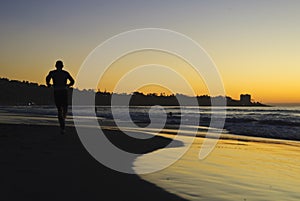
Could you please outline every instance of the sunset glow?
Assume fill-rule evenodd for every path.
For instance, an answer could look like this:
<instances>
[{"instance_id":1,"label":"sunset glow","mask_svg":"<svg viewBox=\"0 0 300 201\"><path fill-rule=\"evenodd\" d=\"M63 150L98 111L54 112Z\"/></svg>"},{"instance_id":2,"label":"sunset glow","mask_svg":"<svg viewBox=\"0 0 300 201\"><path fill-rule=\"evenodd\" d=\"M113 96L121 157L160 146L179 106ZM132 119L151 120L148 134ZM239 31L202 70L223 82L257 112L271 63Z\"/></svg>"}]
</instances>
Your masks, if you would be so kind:
<instances>
[{"instance_id":1,"label":"sunset glow","mask_svg":"<svg viewBox=\"0 0 300 201\"><path fill-rule=\"evenodd\" d=\"M208 53L220 72L227 95L238 99L240 94L245 93L251 94L254 100L266 103L300 103L300 38L299 15L300 1L294 1L203 1L186 2L182 1L153 1L149 2L139 1L95 1L91 2L71 1L38 2L31 1L22 1L17 4L11 1L3 2L0 9L1 37L0 58L0 77L6 77L10 79L26 80L45 84L45 77L50 69L54 68L55 60L62 59L65 63L65 67L75 78L81 65L93 49L106 40L122 32L140 28L153 27L168 29L184 34L198 43ZM131 93L132 85L152 76L169 83L172 89L165 86L141 86L137 89L146 93L182 93L188 95L210 95L201 77L197 76L186 62L172 55L156 51L145 51L128 54L112 64L103 78L99 78L99 84L95 89L118 92ZM150 64L149 68L153 69L159 66L167 66L160 72L153 71L146 75L137 74L128 75L132 82L129 80L116 90L116 83L132 69ZM185 89L176 74L172 75L171 71L176 72L186 79L191 86L193 93Z\"/></svg>"}]
</instances>

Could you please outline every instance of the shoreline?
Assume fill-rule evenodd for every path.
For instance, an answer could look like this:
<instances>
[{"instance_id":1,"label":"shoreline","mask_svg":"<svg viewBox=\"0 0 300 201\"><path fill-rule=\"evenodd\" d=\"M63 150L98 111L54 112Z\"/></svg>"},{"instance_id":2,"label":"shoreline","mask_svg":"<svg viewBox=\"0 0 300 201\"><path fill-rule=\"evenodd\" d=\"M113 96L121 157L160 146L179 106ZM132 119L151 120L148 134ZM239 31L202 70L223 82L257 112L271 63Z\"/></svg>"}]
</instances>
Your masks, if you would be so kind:
<instances>
[{"instance_id":1,"label":"shoreline","mask_svg":"<svg viewBox=\"0 0 300 201\"><path fill-rule=\"evenodd\" d=\"M144 200L196 200L233 200L231 198L261 200L258 192L270 198L272 189L280 189L280 191L274 191L273 195L289 197L293 200L297 200L299 191L289 184L300 184L297 180L300 176L294 175L297 169L290 171L291 166L298 166L296 161L300 145L298 141L292 141L227 134L221 135L216 148L208 158L199 163L196 156L203 141L207 136L200 131L197 135L195 143L187 153L175 163L167 168L152 174L125 174L110 169L102 165L93 158L82 145L76 132L72 118L68 119L67 135L60 135L56 118L48 118L37 121L22 118L12 124L9 123L11 119L3 116L0 126L0 156L1 178L0 187L3 192L3 200L71 200L123 200L127 201ZM108 139L118 147L126 151L141 154L137 157L132 157L130 161L125 161L127 166L139 173L138 167L148 167L153 160L150 155L157 151L163 153L169 149L163 149L176 135L167 127L160 134L150 141L139 143L116 129L116 125L112 121L100 120L99 123ZM294 179L284 178L284 185L276 181L282 173L286 175L293 175ZM136 130L128 129L134 134L143 135L152 131L146 129ZM186 140L180 138L175 147L180 148ZM251 194L247 193L245 186L252 186ZM87 125L83 123L83 129L96 129ZM161 160L166 160L170 156L162 154ZM252 167L252 163L260 164ZM262 177L264 186L260 184ZM290 189L288 193L282 189ZM259 167L259 172L253 171ZM234 195L230 192L239 192ZM223 192L219 197L218 192ZM252 175L246 178L245 175ZM161 164L158 159L157 164Z\"/></svg>"},{"instance_id":2,"label":"shoreline","mask_svg":"<svg viewBox=\"0 0 300 201\"><path fill-rule=\"evenodd\" d=\"M85 149L81 143L74 127L67 127L67 132L64 136L59 134L59 128L55 126L11 124L4 124L0 123L0 150L1 178L2 200L9 200L88 200L97 199L134 201L135 200L180 200L184 201L185 199L168 192L152 183L144 180L137 175L131 175L117 172L106 167L95 160ZM106 135L112 136L110 140L117 144L124 149L128 149L132 151L145 154L161 148L170 142L170 139L163 137L156 137L149 143L138 146L136 142L124 141L125 137L121 135L120 131L112 130L105 130ZM132 163L127 165L133 165L133 160Z\"/></svg>"},{"instance_id":3,"label":"shoreline","mask_svg":"<svg viewBox=\"0 0 300 201\"><path fill-rule=\"evenodd\" d=\"M197 137L186 153L177 161L163 170L149 174L141 175L143 179L154 183L162 187L168 191L192 201L209 200L227 201L236 200L287 200L296 201L300 199L300 192L298 187L300 184L299 167L300 161L300 142L282 142L274 143L267 140L254 140L226 139L220 139L212 152L203 160L199 160L199 152L203 145L205 138ZM150 165L153 158L151 153L138 158L135 162L135 167L138 171ZM165 150L159 150L160 154L156 160L157 162L166 160L169 156ZM166 138L171 134L165 134Z\"/></svg>"}]
</instances>

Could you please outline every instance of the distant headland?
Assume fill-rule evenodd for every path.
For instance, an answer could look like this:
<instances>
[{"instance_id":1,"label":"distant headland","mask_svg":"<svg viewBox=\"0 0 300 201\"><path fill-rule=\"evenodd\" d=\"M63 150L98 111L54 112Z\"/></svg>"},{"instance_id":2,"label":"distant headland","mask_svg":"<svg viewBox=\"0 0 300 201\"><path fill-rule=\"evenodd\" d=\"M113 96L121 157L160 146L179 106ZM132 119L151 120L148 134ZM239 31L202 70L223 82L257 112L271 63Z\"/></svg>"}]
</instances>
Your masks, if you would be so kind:
<instances>
[{"instance_id":1,"label":"distant headland","mask_svg":"<svg viewBox=\"0 0 300 201\"><path fill-rule=\"evenodd\" d=\"M123 101L130 97L130 106L149 106L153 105L172 106L177 106L179 105L177 97L184 98L185 105L194 106L196 104L192 101L196 98L198 102L198 106L211 106L212 99L216 103L220 102L224 102L224 98L226 100L227 106L269 106L258 102L252 102L250 94L240 94L240 100L235 100L230 97L226 96L227 97L221 96L211 97L207 95L203 95L195 97L192 97L180 94L173 95L155 94L157 93L144 94L140 92L134 92L131 94L119 94L107 92L98 91L96 92L91 89L87 90L69 89L70 96L69 97L69 101L71 104L72 96L72 91L76 90L78 92L84 96L89 95L95 95L95 104L101 106L109 106L111 103L111 99L113 95L122 105ZM53 89L39 84L26 81L10 80L6 78L0 78L0 105L13 105L17 106L26 105L54 105L53 94Z\"/></svg>"}]
</instances>

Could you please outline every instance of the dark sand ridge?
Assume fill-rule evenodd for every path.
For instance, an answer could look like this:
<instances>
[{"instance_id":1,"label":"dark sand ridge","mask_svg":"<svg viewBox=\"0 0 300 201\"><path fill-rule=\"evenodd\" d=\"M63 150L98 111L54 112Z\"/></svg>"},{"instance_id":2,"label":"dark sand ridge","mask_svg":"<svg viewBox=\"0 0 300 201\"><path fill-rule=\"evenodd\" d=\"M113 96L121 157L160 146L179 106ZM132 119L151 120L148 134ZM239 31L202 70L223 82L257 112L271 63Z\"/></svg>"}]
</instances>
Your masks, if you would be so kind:
<instances>
[{"instance_id":1,"label":"dark sand ridge","mask_svg":"<svg viewBox=\"0 0 300 201\"><path fill-rule=\"evenodd\" d=\"M169 201L184 200L184 199L167 192L151 183L143 180L136 175L125 174L110 169L102 165L93 158L85 149L81 143L77 135L74 127L68 127L66 135L59 135L59 129L55 126L31 125L0 124L0 201L25 200L39 200L48 201L61 200L107 200L130 201ZM119 131L113 130L106 130L105 133L118 146L136 153L147 153L163 147L169 143L170 139L162 137L155 137L144 143L137 143L133 140L128 138ZM131 166L133 161L129 161L129 162Z\"/></svg>"}]
</instances>

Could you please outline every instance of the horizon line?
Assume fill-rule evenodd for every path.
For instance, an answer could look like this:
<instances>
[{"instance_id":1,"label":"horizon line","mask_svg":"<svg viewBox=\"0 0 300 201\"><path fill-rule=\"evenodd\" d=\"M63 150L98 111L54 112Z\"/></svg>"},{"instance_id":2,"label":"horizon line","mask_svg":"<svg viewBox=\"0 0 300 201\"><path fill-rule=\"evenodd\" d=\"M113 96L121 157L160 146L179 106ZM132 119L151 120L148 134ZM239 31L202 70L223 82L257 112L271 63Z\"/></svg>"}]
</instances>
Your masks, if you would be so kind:
<instances>
[{"instance_id":1,"label":"horizon line","mask_svg":"<svg viewBox=\"0 0 300 201\"><path fill-rule=\"evenodd\" d=\"M137 91L128 93L129 92L119 92L105 91L107 90L102 91L99 89L84 89L74 88L74 89L82 91L86 90L87 91L93 90L92 91L96 92L94 93L101 92L113 94L120 94L120 95L124 94L128 95L132 94L136 92L142 93L143 95L147 95L156 94L159 96L160 94L164 94L165 93L155 92L150 92L145 94L145 93ZM11 81L16 81L22 83L32 84L36 84L39 86L43 87L47 87L45 83L40 83L36 81L23 80L15 79L11 79L7 77L0 77L0 79ZM300 106L300 102L275 102L269 101L264 103L264 104L273 105L278 106L276 105L283 106ZM174 93L176 94L164 95L162 96L170 96L183 95L189 97L198 97L202 96L217 97L226 97L230 98L234 100L231 96L226 94L225 96L221 95L211 96L207 94L198 95L198 94L194 96L189 95L180 93ZM240 95L251 95L251 93L240 93ZM253 101L255 102L262 103L258 101L257 101Z\"/></svg>"}]
</instances>

